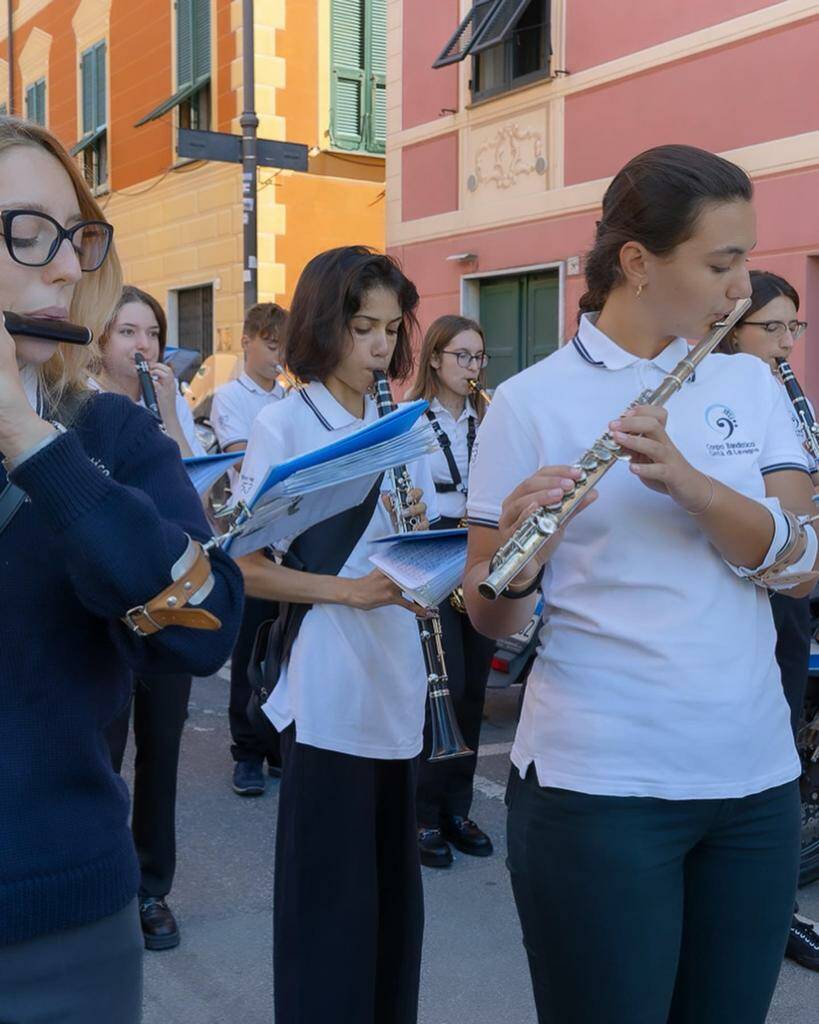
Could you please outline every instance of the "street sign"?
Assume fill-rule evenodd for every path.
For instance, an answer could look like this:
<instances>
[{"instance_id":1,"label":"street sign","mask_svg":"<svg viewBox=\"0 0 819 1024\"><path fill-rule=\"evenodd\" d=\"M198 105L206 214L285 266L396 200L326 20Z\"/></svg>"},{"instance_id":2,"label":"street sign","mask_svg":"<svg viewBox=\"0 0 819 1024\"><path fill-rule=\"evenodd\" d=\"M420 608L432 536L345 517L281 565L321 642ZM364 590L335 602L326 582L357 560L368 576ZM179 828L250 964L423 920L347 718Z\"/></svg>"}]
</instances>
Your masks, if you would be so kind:
<instances>
[{"instance_id":1,"label":"street sign","mask_svg":"<svg viewBox=\"0 0 819 1024\"><path fill-rule=\"evenodd\" d=\"M240 136L224 133L178 128L177 152L180 157L238 163L242 163L242 140ZM290 143L273 140L257 139L257 162L259 166L283 168L289 170L306 172L308 168L308 147L302 144Z\"/></svg>"}]
</instances>

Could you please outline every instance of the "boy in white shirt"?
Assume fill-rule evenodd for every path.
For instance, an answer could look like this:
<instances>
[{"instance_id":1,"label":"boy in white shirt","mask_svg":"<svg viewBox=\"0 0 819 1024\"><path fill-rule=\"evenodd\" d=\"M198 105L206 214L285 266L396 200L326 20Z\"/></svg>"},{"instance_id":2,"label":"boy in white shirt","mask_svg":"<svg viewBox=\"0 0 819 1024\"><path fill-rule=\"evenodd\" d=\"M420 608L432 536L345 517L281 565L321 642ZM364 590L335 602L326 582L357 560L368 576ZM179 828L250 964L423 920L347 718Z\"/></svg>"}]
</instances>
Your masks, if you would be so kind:
<instances>
[{"instance_id":1,"label":"boy in white shirt","mask_svg":"<svg viewBox=\"0 0 819 1024\"><path fill-rule=\"evenodd\" d=\"M257 303L247 311L243 327L242 344L245 362L242 375L218 388L214 396L211 413L211 422L222 452L241 451L246 447L253 422L263 409L284 397L285 392L277 379L280 372L280 354L288 312L276 303ZM239 636L232 656L229 713L232 741L231 752L235 763L232 783L235 793L244 796L260 796L265 790L264 761L267 757L270 774L276 776L281 773L278 743L273 750L257 736L248 720L246 711L250 693L247 677L247 666L258 625L276 615L276 604L248 598ZM230 469L229 475L232 494L237 494L238 470Z\"/></svg>"}]
</instances>

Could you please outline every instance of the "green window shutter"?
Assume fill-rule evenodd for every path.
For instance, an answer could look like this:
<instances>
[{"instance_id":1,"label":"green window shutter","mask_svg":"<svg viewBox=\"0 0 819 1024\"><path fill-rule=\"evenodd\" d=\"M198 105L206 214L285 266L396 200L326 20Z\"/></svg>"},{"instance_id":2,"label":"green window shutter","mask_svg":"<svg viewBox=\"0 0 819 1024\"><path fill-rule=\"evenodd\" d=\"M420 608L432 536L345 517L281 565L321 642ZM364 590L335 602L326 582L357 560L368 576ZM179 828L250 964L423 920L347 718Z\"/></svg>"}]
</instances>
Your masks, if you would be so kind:
<instances>
[{"instance_id":1,"label":"green window shutter","mask_svg":"<svg viewBox=\"0 0 819 1024\"><path fill-rule=\"evenodd\" d=\"M364 42L365 0L332 0L331 15L331 142L337 147L347 149L358 149L362 147L365 113L365 86L366 82Z\"/></svg>"},{"instance_id":2,"label":"green window shutter","mask_svg":"<svg viewBox=\"0 0 819 1024\"><path fill-rule=\"evenodd\" d=\"M368 54L369 88L369 111L366 147L370 152L384 153L386 144L386 0L370 0L369 23L366 41Z\"/></svg>"},{"instance_id":3,"label":"green window shutter","mask_svg":"<svg viewBox=\"0 0 819 1024\"><path fill-rule=\"evenodd\" d=\"M192 0L193 79L194 83L209 76L211 72L211 63L210 0Z\"/></svg>"},{"instance_id":4,"label":"green window shutter","mask_svg":"<svg viewBox=\"0 0 819 1024\"><path fill-rule=\"evenodd\" d=\"M106 48L103 41L85 52L81 59L82 99L82 134L86 135L106 125Z\"/></svg>"},{"instance_id":5,"label":"green window shutter","mask_svg":"<svg viewBox=\"0 0 819 1024\"><path fill-rule=\"evenodd\" d=\"M95 55L93 50L88 50L81 57L82 108L82 134L86 135L95 129Z\"/></svg>"},{"instance_id":6,"label":"green window shutter","mask_svg":"<svg viewBox=\"0 0 819 1024\"><path fill-rule=\"evenodd\" d=\"M176 0L177 24L176 54L177 58L177 89L193 82L193 0Z\"/></svg>"},{"instance_id":7,"label":"green window shutter","mask_svg":"<svg viewBox=\"0 0 819 1024\"><path fill-rule=\"evenodd\" d=\"M26 89L26 96L25 100L26 108L26 115L27 119L41 126L45 126L45 80L42 78Z\"/></svg>"},{"instance_id":8,"label":"green window shutter","mask_svg":"<svg viewBox=\"0 0 819 1024\"><path fill-rule=\"evenodd\" d=\"M107 108L106 61L106 46L103 41L95 49L95 106L95 119L94 128L103 127L107 122Z\"/></svg>"}]
</instances>

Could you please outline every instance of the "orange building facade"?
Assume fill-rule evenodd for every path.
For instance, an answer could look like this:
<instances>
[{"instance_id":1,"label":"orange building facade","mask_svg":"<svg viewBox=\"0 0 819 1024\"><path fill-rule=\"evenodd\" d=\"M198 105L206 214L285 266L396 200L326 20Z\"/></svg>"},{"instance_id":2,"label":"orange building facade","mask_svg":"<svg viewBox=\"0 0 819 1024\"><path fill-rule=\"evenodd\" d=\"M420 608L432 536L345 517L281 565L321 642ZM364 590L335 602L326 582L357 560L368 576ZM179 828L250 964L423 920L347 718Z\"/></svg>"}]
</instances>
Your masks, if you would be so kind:
<instances>
[{"instance_id":1,"label":"orange building facade","mask_svg":"<svg viewBox=\"0 0 819 1024\"><path fill-rule=\"evenodd\" d=\"M127 281L155 294L169 312L169 342L199 347L204 353L238 351L243 317L242 212L241 164L182 159L176 151L179 126L238 134L242 108L242 2L234 0L16 0L12 28L13 94L9 96L9 26L0 27L0 109L41 121L77 156L113 226ZM263 167L258 170L258 300L288 304L300 271L311 255L331 246L356 242L384 248L384 67L386 0L255 0L256 105L259 137L308 145L308 173Z\"/></svg>"}]
</instances>

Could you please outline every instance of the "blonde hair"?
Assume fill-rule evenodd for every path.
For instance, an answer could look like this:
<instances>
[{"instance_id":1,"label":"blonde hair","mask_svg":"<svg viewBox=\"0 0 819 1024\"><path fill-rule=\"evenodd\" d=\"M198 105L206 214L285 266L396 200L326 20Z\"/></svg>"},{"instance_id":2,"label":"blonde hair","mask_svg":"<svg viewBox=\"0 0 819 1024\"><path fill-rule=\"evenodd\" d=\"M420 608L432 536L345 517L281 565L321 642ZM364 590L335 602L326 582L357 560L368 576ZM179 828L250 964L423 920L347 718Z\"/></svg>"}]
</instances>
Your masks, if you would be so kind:
<instances>
[{"instance_id":1,"label":"blonde hair","mask_svg":"<svg viewBox=\"0 0 819 1024\"><path fill-rule=\"evenodd\" d=\"M445 315L436 319L427 329L421 348L415 380L405 397L411 400L422 399L429 400L438 395L439 387L439 378L436 368L432 366L431 359L442 351L457 335L466 331L473 331L479 335L486 350L486 340L484 331L477 321L457 315ZM478 419L481 420L486 410L486 401L481 397L473 395L472 400ZM476 376L481 387L485 387L485 372L483 368Z\"/></svg>"},{"instance_id":2,"label":"blonde hair","mask_svg":"<svg viewBox=\"0 0 819 1024\"><path fill-rule=\"evenodd\" d=\"M48 407L54 415L65 404L76 406L90 393L87 383L91 366L99 364L99 350L96 340L89 346L60 345L52 358L39 369L40 381ZM105 262L97 271L83 274L75 287L69 312L70 320L92 329L95 338L99 338L109 320L120 294L122 278L119 260L112 244ZM107 220L75 162L57 139L42 127L11 116L0 116L0 154L16 146L38 147L49 153L60 162L70 179L77 197L81 218L89 220Z\"/></svg>"}]
</instances>

